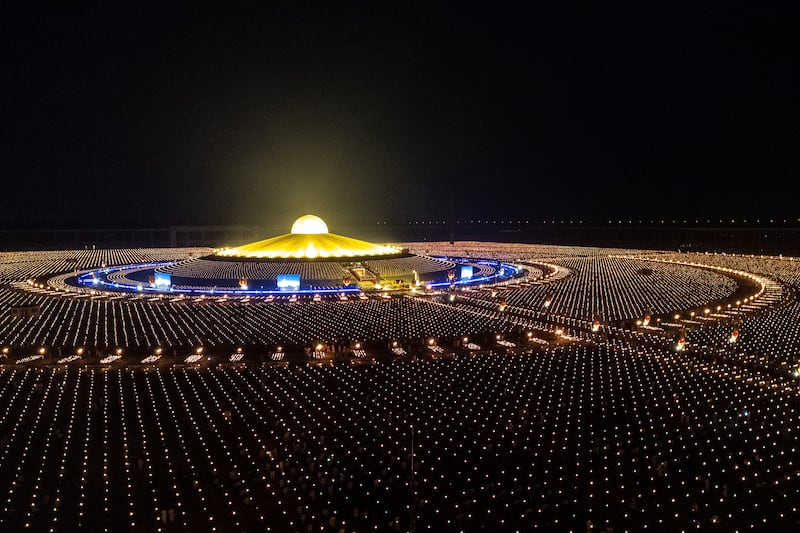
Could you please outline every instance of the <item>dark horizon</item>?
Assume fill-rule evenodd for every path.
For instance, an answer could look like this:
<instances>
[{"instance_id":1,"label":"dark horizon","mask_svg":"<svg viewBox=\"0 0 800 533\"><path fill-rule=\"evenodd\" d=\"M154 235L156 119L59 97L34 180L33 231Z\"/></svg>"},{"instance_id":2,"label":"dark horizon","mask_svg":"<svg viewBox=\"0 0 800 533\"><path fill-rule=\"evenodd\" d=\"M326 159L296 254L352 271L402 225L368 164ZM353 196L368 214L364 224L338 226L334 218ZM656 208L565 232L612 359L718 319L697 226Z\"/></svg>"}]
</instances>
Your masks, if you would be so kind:
<instances>
[{"instance_id":1,"label":"dark horizon","mask_svg":"<svg viewBox=\"0 0 800 533\"><path fill-rule=\"evenodd\" d=\"M316 10L304 8L214 10L210 5L131 12L115 9L2 7L1 25L7 70L0 94L4 105L2 174L8 199L0 213L0 228L153 227L188 224L283 226L306 211L318 214L332 226L447 219L451 200L462 219L583 220L797 220L800 195L794 186L800 165L797 41L791 13L753 6L632 7L594 6L581 10L540 8L476 11L415 5L348 5Z\"/></svg>"},{"instance_id":2,"label":"dark horizon","mask_svg":"<svg viewBox=\"0 0 800 533\"><path fill-rule=\"evenodd\" d=\"M623 220L599 219L589 220L545 219L527 220L512 216L487 220L457 220L454 227L465 226L477 227L481 226L510 227L539 226L562 226L575 228L588 227L671 227L726 228L737 229L782 228L792 229L800 227L800 219L775 218L767 219L693 219ZM176 227L216 227L227 228L237 227L260 228L277 233L285 232L290 224L278 221L263 224L242 222L229 224L219 223L165 223L161 224L127 223L113 225L91 220L84 223L57 221L46 221L33 224L15 225L11 223L0 227L0 232L21 233L32 231L61 231L142 230L164 230ZM426 219L405 219L401 220L384 220L356 222L337 226L330 230L345 228L402 228L408 226L449 228L454 225L446 221Z\"/></svg>"},{"instance_id":3,"label":"dark horizon","mask_svg":"<svg viewBox=\"0 0 800 533\"><path fill-rule=\"evenodd\" d=\"M355 226L335 226L329 229L335 233L381 243L464 242L494 242L547 245L557 245L746 254L800 256L800 221L778 220L753 221L747 226L743 221L727 221L723 224L700 221L604 221L600 222L556 221L457 221L452 225L443 222L413 221ZM176 226L137 228L96 228L0 230L0 250L101 249L127 248L202 247L214 248L246 244L284 233L289 229L285 226L261 226L257 225L215 226L180 225Z\"/></svg>"}]
</instances>

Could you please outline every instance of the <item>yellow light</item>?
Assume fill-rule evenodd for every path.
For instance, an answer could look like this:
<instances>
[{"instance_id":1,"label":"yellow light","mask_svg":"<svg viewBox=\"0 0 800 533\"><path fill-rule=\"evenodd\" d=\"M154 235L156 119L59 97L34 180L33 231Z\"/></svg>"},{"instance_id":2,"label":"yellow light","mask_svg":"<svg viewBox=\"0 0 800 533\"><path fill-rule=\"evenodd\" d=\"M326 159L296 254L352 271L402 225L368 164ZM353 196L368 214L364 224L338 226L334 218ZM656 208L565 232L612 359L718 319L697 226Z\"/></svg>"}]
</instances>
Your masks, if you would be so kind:
<instances>
[{"instance_id":1,"label":"yellow light","mask_svg":"<svg viewBox=\"0 0 800 533\"><path fill-rule=\"evenodd\" d=\"M326 224L318 217L311 215L305 215L295 220L290 233L232 248L222 248L216 251L216 255L230 257L243 257L273 259L278 258L288 259L366 256L395 254L402 252L400 248L375 244L335 234L329 232Z\"/></svg>"},{"instance_id":2,"label":"yellow light","mask_svg":"<svg viewBox=\"0 0 800 533\"><path fill-rule=\"evenodd\" d=\"M292 226L291 231L292 234L325 234L329 232L326 223L320 218L314 215L304 215L295 220Z\"/></svg>"},{"instance_id":3,"label":"yellow light","mask_svg":"<svg viewBox=\"0 0 800 533\"><path fill-rule=\"evenodd\" d=\"M123 350L121 349L123 348L118 348L117 347L116 352L117 355L121 355Z\"/></svg>"}]
</instances>

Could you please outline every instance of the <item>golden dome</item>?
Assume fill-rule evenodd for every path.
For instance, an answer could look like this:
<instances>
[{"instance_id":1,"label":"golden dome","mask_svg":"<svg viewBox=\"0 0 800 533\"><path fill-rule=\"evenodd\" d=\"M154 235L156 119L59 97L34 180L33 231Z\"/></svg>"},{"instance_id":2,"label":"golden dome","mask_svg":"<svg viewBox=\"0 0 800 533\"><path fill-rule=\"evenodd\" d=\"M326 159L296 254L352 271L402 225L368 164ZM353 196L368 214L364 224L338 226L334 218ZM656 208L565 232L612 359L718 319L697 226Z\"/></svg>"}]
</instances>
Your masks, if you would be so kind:
<instances>
[{"instance_id":1,"label":"golden dome","mask_svg":"<svg viewBox=\"0 0 800 533\"><path fill-rule=\"evenodd\" d=\"M296 219L291 228L291 234L325 234L330 233L326 224L321 218L314 215L304 215Z\"/></svg>"},{"instance_id":2,"label":"golden dome","mask_svg":"<svg viewBox=\"0 0 800 533\"><path fill-rule=\"evenodd\" d=\"M400 248L375 244L328 232L328 227L322 219L313 215L305 215L298 218L292 226L290 233L232 248L224 248L216 252L217 256L276 259L304 258L309 259L328 258L366 257L397 254L402 252Z\"/></svg>"}]
</instances>

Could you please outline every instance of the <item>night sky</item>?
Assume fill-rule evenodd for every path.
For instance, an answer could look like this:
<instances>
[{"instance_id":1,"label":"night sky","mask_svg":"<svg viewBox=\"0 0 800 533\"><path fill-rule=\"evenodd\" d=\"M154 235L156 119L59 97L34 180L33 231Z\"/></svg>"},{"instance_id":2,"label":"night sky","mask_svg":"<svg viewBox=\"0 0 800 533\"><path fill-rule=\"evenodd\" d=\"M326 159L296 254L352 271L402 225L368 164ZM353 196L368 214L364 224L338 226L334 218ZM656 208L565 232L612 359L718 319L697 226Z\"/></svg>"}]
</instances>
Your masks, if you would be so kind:
<instances>
[{"instance_id":1,"label":"night sky","mask_svg":"<svg viewBox=\"0 0 800 533\"><path fill-rule=\"evenodd\" d=\"M759 7L761 2L727 2L716 5L641 2L639 7L614 7L605 2L560 11L536 6L523 11L488 3L476 10L459 3L433 9L428 3L382 2L320 8L286 2L284 8L230 8L222 2L147 11L133 3L100 3L88 9L55 5L35 9L6 4L0 10L2 134L0 227L113 227L176 224L263 224L287 227L297 215L313 211L334 226L390 221L447 219L452 197L458 218L584 219L733 218L800 218L800 93L797 14Z\"/></svg>"}]
</instances>

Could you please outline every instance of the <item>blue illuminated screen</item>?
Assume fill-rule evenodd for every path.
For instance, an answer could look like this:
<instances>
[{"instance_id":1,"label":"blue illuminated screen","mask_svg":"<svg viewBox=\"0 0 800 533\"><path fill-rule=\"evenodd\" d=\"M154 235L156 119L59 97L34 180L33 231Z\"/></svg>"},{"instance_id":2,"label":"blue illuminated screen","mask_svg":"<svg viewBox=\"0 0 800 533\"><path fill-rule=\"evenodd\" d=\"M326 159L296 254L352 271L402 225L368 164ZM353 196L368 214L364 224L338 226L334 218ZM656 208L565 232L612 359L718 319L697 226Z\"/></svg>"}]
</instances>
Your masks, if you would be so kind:
<instances>
[{"instance_id":1,"label":"blue illuminated screen","mask_svg":"<svg viewBox=\"0 0 800 533\"><path fill-rule=\"evenodd\" d=\"M171 286L171 276L169 273L159 272L155 272L154 281L156 287L167 287Z\"/></svg>"},{"instance_id":2,"label":"blue illuminated screen","mask_svg":"<svg viewBox=\"0 0 800 533\"><path fill-rule=\"evenodd\" d=\"M277 274L277 285L278 289L283 290L300 290L300 274Z\"/></svg>"},{"instance_id":3,"label":"blue illuminated screen","mask_svg":"<svg viewBox=\"0 0 800 533\"><path fill-rule=\"evenodd\" d=\"M468 279L472 278L473 274L473 266L469 265L462 265L461 267L460 274L460 278L463 279Z\"/></svg>"}]
</instances>

